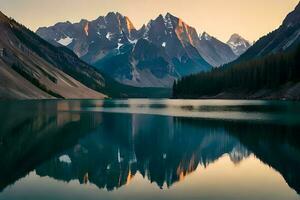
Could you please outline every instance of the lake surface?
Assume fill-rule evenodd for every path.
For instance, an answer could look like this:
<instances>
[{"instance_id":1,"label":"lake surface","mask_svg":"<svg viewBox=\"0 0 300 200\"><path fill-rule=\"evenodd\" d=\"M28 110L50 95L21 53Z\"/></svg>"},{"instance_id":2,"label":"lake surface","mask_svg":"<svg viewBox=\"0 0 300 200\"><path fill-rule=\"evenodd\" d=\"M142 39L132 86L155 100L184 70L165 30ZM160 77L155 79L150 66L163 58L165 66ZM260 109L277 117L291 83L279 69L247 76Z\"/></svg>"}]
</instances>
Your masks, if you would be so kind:
<instances>
[{"instance_id":1,"label":"lake surface","mask_svg":"<svg viewBox=\"0 0 300 200\"><path fill-rule=\"evenodd\" d=\"M0 200L90 200L103 199L108 200L123 199L204 200L220 199L225 200L300 200L300 103L284 101L181 100L155 100L141 99L139 100L66 100L32 101L0 101Z\"/></svg>"}]
</instances>

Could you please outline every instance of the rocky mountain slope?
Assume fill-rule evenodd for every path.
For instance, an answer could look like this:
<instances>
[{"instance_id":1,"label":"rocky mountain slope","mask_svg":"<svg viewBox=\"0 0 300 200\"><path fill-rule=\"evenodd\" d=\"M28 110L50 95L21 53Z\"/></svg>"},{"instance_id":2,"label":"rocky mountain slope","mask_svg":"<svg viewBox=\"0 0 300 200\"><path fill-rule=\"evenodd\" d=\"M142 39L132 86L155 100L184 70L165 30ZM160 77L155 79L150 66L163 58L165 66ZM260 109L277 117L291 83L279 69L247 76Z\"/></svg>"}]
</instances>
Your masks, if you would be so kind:
<instances>
[{"instance_id":1,"label":"rocky mountain slope","mask_svg":"<svg viewBox=\"0 0 300 200\"><path fill-rule=\"evenodd\" d=\"M236 62L247 60L264 56L270 54L289 51L296 48L300 42L300 2L296 7L284 20L280 27L267 35L259 39L252 47L248 49L248 51L239 58Z\"/></svg>"},{"instance_id":2,"label":"rocky mountain slope","mask_svg":"<svg viewBox=\"0 0 300 200\"><path fill-rule=\"evenodd\" d=\"M286 17L282 24L278 29L263 37L259 40L235 61L224 66L220 69L214 70L210 72L193 75L183 78L175 83L173 89L173 96L179 98L206 98L239 99L281 99L300 100L300 75L299 71L300 53L300 2L297 7Z\"/></svg>"},{"instance_id":3,"label":"rocky mountain slope","mask_svg":"<svg viewBox=\"0 0 300 200\"><path fill-rule=\"evenodd\" d=\"M0 13L0 99L33 99L56 98L104 98L105 96L114 97L170 97L170 89L152 88L137 88L123 85L115 81L111 78L103 74L77 57L72 51L62 46L53 46L29 30L12 19L7 18L4 14Z\"/></svg>"},{"instance_id":4,"label":"rocky mountain slope","mask_svg":"<svg viewBox=\"0 0 300 200\"><path fill-rule=\"evenodd\" d=\"M204 58L206 60L211 64L216 67L218 67L224 64L226 64L234 60L238 57L233 51L230 46L222 42L216 38L209 35L208 33L204 32L199 37L200 40L197 46L197 48L200 53Z\"/></svg>"},{"instance_id":5,"label":"rocky mountain slope","mask_svg":"<svg viewBox=\"0 0 300 200\"><path fill-rule=\"evenodd\" d=\"M20 99L45 98L104 98L104 95L89 88L80 82L80 80L93 78L93 84L103 87L105 83L101 74L96 72L90 67L78 59L73 53L68 50L54 47L46 42L24 27L13 20L6 17L4 14L0 13L0 98L16 98Z\"/></svg>"},{"instance_id":6,"label":"rocky mountain slope","mask_svg":"<svg viewBox=\"0 0 300 200\"><path fill-rule=\"evenodd\" d=\"M188 25L182 20L174 16L169 13L164 16L160 15L146 25L137 30L132 23L129 18L117 13L112 12L91 21L82 20L78 23L71 24L70 22L58 23L50 27L39 28L36 33L40 36L53 44L60 46L66 46L85 61L99 69L119 82L134 86L145 87L170 87L177 78L202 71L210 70L212 66L218 66L233 60L237 57L229 47L228 45L221 42L216 39L203 41L194 28Z\"/></svg>"}]
</instances>

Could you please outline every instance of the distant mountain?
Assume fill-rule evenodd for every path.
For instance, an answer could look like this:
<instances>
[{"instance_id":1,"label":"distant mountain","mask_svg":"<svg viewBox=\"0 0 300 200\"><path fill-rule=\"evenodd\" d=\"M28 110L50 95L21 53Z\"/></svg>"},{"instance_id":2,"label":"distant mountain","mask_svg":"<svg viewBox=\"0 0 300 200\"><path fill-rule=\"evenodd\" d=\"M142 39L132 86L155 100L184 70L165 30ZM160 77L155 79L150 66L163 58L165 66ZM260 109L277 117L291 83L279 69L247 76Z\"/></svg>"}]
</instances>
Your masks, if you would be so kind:
<instances>
[{"instance_id":1,"label":"distant mountain","mask_svg":"<svg viewBox=\"0 0 300 200\"><path fill-rule=\"evenodd\" d=\"M244 38L237 34L233 34L230 38L227 43L228 44L235 54L235 55L239 56L246 52L251 46L250 42L245 39Z\"/></svg>"},{"instance_id":2,"label":"distant mountain","mask_svg":"<svg viewBox=\"0 0 300 200\"><path fill-rule=\"evenodd\" d=\"M212 66L218 66L229 62L233 60L237 57L227 45L215 39L210 41L202 41L195 29L176 17L169 13L164 16L160 15L138 30L134 26L129 18L117 13L110 12L107 15L92 21L82 20L78 23L73 24L69 22L61 23L57 23L55 26L39 28L36 33L43 38L57 46L66 46L85 61L94 66L118 81L125 84L142 87L170 87L174 80L183 76L203 71L210 70Z\"/></svg>"},{"instance_id":3,"label":"distant mountain","mask_svg":"<svg viewBox=\"0 0 300 200\"><path fill-rule=\"evenodd\" d=\"M87 87L93 85L95 89L105 88L105 80L103 76L88 65L83 62L72 52L64 48L57 48L49 44L35 34L13 20L8 18L0 12L0 98L11 99L15 98L20 99L61 98L104 98L104 95Z\"/></svg>"},{"instance_id":4,"label":"distant mountain","mask_svg":"<svg viewBox=\"0 0 300 200\"><path fill-rule=\"evenodd\" d=\"M216 67L226 64L234 60L238 57L233 51L230 47L230 46L222 42L214 37L210 36L208 33L204 32L199 37L200 41L197 46L197 48L200 53L204 58L206 60L212 65Z\"/></svg>"},{"instance_id":5,"label":"distant mountain","mask_svg":"<svg viewBox=\"0 0 300 200\"><path fill-rule=\"evenodd\" d=\"M263 37L258 40L252 47L248 49L248 51L239 58L236 62L238 62L264 56L270 54L280 52L285 52L293 49L297 47L300 42L300 3L296 6L295 10L290 13L285 19L280 27L274 31Z\"/></svg>"}]
</instances>

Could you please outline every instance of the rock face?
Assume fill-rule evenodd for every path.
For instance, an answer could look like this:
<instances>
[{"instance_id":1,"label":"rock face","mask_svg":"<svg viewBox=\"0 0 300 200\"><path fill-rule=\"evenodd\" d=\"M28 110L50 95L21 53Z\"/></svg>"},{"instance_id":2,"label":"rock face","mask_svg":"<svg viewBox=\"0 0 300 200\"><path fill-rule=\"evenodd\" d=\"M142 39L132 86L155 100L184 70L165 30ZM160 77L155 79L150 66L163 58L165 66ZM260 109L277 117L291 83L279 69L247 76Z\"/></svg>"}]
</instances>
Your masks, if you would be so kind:
<instances>
[{"instance_id":1,"label":"rock face","mask_svg":"<svg viewBox=\"0 0 300 200\"><path fill-rule=\"evenodd\" d=\"M234 60L238 57L233 51L230 46L209 35L209 34L205 32L199 35L200 40L199 45L198 43L197 48L202 56L210 63L214 66L217 67L230 62Z\"/></svg>"},{"instance_id":2,"label":"rock face","mask_svg":"<svg viewBox=\"0 0 300 200\"><path fill-rule=\"evenodd\" d=\"M295 9L295 10L290 13L285 19L280 27L274 31L263 37L258 40L252 47L248 49L248 51L241 56L236 62L238 62L264 56L269 54L281 52L285 52L291 50L295 48L299 45L300 41L300 2Z\"/></svg>"},{"instance_id":3,"label":"rock face","mask_svg":"<svg viewBox=\"0 0 300 200\"><path fill-rule=\"evenodd\" d=\"M244 38L237 34L233 34L230 38L227 43L228 44L235 54L235 55L239 56L246 52L251 46L250 42L245 39Z\"/></svg>"},{"instance_id":4,"label":"rock face","mask_svg":"<svg viewBox=\"0 0 300 200\"><path fill-rule=\"evenodd\" d=\"M82 20L78 23L72 24L70 22L60 23L50 27L45 27L37 29L37 34L48 41L58 46L65 45L83 60L94 66L118 81L125 84L142 87L170 87L177 78L202 71L210 70L213 66L217 66L232 61L237 57L227 45L215 39L211 41L201 41L196 30L192 27L188 25L181 19L174 16L169 13L164 16L160 15L138 30L133 25L129 18L118 13L111 12L104 16L92 21Z\"/></svg>"},{"instance_id":5,"label":"rock face","mask_svg":"<svg viewBox=\"0 0 300 200\"><path fill-rule=\"evenodd\" d=\"M83 62L72 52L67 49L54 47L46 42L35 34L13 20L10 19L0 12L0 95L0 99L33 99L56 98L104 98L104 95L89 88L79 81L89 80L99 88L104 87L105 83L104 79L101 74L96 72L93 68Z\"/></svg>"}]
</instances>

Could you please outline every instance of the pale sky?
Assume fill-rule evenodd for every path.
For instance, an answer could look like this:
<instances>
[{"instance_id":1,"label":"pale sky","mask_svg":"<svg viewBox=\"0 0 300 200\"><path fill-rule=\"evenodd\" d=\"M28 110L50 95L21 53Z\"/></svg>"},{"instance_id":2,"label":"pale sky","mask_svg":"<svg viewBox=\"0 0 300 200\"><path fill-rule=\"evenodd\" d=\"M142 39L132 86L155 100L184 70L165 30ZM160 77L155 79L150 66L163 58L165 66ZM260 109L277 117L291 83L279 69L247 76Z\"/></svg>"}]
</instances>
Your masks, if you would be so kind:
<instances>
[{"instance_id":1,"label":"pale sky","mask_svg":"<svg viewBox=\"0 0 300 200\"><path fill-rule=\"evenodd\" d=\"M165 14L169 12L181 18L190 25L196 28L199 33L205 31L221 40L226 42L232 33L238 33L250 41L256 40L267 33L277 28L281 23L287 14L295 8L299 0L0 0L0 10L5 14L12 17L34 31L39 27L52 25L58 22L65 21L78 22L82 18L90 20L105 15L111 11L117 11L126 16L128 16L137 28L141 27L145 23L161 14Z\"/></svg>"}]
</instances>

